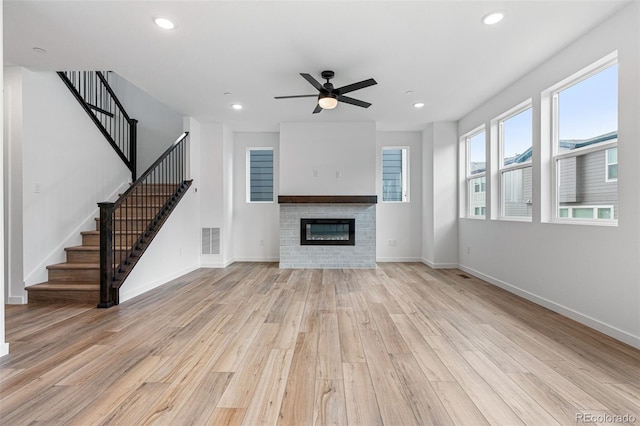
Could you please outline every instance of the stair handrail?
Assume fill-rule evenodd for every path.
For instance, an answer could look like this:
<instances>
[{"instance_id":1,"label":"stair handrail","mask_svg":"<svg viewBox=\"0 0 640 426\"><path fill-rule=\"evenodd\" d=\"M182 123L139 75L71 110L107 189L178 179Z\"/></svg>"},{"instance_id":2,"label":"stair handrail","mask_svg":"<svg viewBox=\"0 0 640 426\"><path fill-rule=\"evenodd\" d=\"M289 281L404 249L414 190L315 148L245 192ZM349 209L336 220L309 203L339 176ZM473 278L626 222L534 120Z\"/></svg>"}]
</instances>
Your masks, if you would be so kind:
<instances>
[{"instance_id":1,"label":"stair handrail","mask_svg":"<svg viewBox=\"0 0 640 426\"><path fill-rule=\"evenodd\" d=\"M61 71L57 73L62 80L127 167L131 171L132 181L136 181L137 145L137 120L130 117L109 84L108 80L102 71Z\"/></svg>"},{"instance_id":2,"label":"stair handrail","mask_svg":"<svg viewBox=\"0 0 640 426\"><path fill-rule=\"evenodd\" d=\"M119 289L137 262L177 204L184 195L193 181L187 179L187 148L186 143L189 132L185 132L114 202L104 202L98 203L100 210L99 226L100 230L100 299L99 308L106 308L119 304ZM148 207L148 202L153 202L157 208ZM138 216L142 206L142 216Z\"/></svg>"}]
</instances>

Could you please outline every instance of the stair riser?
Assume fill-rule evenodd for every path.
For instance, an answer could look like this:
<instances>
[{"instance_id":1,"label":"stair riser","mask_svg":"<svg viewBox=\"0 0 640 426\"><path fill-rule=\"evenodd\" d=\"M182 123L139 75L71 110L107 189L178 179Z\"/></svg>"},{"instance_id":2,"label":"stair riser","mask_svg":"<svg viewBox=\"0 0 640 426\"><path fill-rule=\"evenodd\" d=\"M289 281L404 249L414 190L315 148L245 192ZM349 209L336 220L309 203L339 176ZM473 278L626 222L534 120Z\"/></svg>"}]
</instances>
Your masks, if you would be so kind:
<instances>
[{"instance_id":1,"label":"stair riser","mask_svg":"<svg viewBox=\"0 0 640 426\"><path fill-rule=\"evenodd\" d=\"M44 303L51 302L64 303L62 302L79 303L86 303L97 304L99 301L99 291L80 291L68 290L46 291L40 291L30 290L28 293L28 303L36 303L40 302Z\"/></svg>"},{"instance_id":2,"label":"stair riser","mask_svg":"<svg viewBox=\"0 0 640 426\"><path fill-rule=\"evenodd\" d=\"M67 251L67 263L99 263L99 251L79 251L76 250L72 251ZM118 250L115 252L118 257L123 255L123 251Z\"/></svg>"},{"instance_id":3,"label":"stair riser","mask_svg":"<svg viewBox=\"0 0 640 426\"><path fill-rule=\"evenodd\" d=\"M56 281L79 282L99 282L99 269L49 269L48 274L49 281Z\"/></svg>"},{"instance_id":4,"label":"stair riser","mask_svg":"<svg viewBox=\"0 0 640 426\"><path fill-rule=\"evenodd\" d=\"M117 246L130 246L136 242L138 238L138 235L128 234L124 235L122 234L116 234L115 238ZM83 235L82 241L84 246L99 246L99 234L90 234L86 235Z\"/></svg>"}]
</instances>

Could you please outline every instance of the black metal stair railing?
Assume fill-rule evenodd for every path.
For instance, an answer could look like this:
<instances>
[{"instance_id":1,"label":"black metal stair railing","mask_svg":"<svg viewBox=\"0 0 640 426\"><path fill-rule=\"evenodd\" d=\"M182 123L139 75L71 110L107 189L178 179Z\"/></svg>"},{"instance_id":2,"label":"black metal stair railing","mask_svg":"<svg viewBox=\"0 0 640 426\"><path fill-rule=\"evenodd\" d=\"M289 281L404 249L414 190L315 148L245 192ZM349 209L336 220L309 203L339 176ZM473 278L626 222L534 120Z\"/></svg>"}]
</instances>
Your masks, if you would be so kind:
<instances>
[{"instance_id":1,"label":"black metal stair railing","mask_svg":"<svg viewBox=\"0 0 640 426\"><path fill-rule=\"evenodd\" d=\"M98 203L100 210L100 299L99 308L106 308L119 304L119 289L129 274L170 214L193 182L187 179L187 139L188 133L184 133L146 170L117 201Z\"/></svg>"},{"instance_id":2,"label":"black metal stair railing","mask_svg":"<svg viewBox=\"0 0 640 426\"><path fill-rule=\"evenodd\" d=\"M97 71L66 71L57 73L66 85L131 172L132 176L132 181L136 181L137 124L137 120L130 118L109 84L104 72Z\"/></svg>"}]
</instances>

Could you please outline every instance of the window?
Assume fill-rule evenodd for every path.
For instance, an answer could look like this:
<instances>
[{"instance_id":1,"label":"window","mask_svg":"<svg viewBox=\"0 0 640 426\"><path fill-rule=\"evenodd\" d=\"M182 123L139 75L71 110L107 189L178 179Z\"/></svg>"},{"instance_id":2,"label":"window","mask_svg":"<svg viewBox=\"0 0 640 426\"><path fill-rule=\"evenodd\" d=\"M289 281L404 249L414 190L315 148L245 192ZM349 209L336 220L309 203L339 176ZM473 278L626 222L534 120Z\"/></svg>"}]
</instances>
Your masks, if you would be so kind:
<instances>
[{"instance_id":1,"label":"window","mask_svg":"<svg viewBox=\"0 0 640 426\"><path fill-rule=\"evenodd\" d=\"M389 202L408 202L408 148L388 147L382 148L382 201Z\"/></svg>"},{"instance_id":2,"label":"window","mask_svg":"<svg viewBox=\"0 0 640 426\"><path fill-rule=\"evenodd\" d=\"M467 216L470 217L484 218L486 213L486 144L484 128L483 128L472 133L465 138L466 156L466 177L467 199Z\"/></svg>"},{"instance_id":3,"label":"window","mask_svg":"<svg viewBox=\"0 0 640 426\"><path fill-rule=\"evenodd\" d=\"M555 218L568 221L614 222L617 218L618 192L617 180L618 175L617 147L618 66L614 54L585 70L552 92L553 157L552 161L554 185L554 204Z\"/></svg>"},{"instance_id":4,"label":"window","mask_svg":"<svg viewBox=\"0 0 640 426\"><path fill-rule=\"evenodd\" d=\"M618 165L617 152L617 148L612 148L607 150L606 151L606 182L612 182L617 181L618 177Z\"/></svg>"},{"instance_id":5,"label":"window","mask_svg":"<svg viewBox=\"0 0 640 426\"><path fill-rule=\"evenodd\" d=\"M501 156L500 162L501 216L507 218L531 218L532 214L532 109L529 101L523 106L518 107L503 118L498 120L498 138Z\"/></svg>"},{"instance_id":6,"label":"window","mask_svg":"<svg viewBox=\"0 0 640 426\"><path fill-rule=\"evenodd\" d=\"M273 202L273 148L249 148L247 151L247 202Z\"/></svg>"}]
</instances>

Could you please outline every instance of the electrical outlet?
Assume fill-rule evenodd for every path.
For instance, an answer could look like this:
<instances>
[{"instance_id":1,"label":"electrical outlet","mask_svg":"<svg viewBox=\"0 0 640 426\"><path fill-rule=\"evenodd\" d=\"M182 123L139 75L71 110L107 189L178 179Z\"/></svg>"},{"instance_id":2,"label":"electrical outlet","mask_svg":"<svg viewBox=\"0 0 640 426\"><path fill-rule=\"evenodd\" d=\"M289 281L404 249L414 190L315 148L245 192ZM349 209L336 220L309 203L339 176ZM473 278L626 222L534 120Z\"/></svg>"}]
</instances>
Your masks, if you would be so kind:
<instances>
[{"instance_id":1,"label":"electrical outlet","mask_svg":"<svg viewBox=\"0 0 640 426\"><path fill-rule=\"evenodd\" d=\"M469 246L468 245L466 249L467 253L467 254L471 254L471 247Z\"/></svg>"},{"instance_id":2,"label":"electrical outlet","mask_svg":"<svg viewBox=\"0 0 640 426\"><path fill-rule=\"evenodd\" d=\"M397 246L397 240L389 240L388 243L389 246L393 246L393 247Z\"/></svg>"},{"instance_id":3,"label":"electrical outlet","mask_svg":"<svg viewBox=\"0 0 640 426\"><path fill-rule=\"evenodd\" d=\"M264 240L260 240L259 244L260 246L264 246Z\"/></svg>"},{"instance_id":4,"label":"electrical outlet","mask_svg":"<svg viewBox=\"0 0 640 426\"><path fill-rule=\"evenodd\" d=\"M336 178L341 178L342 176L340 171L336 171Z\"/></svg>"},{"instance_id":5,"label":"electrical outlet","mask_svg":"<svg viewBox=\"0 0 640 426\"><path fill-rule=\"evenodd\" d=\"M41 184L35 184L34 189L34 193L38 194L41 193Z\"/></svg>"},{"instance_id":6,"label":"electrical outlet","mask_svg":"<svg viewBox=\"0 0 640 426\"><path fill-rule=\"evenodd\" d=\"M319 173L317 169L314 169L313 172L313 177L317 177L315 178L319 177Z\"/></svg>"}]
</instances>

